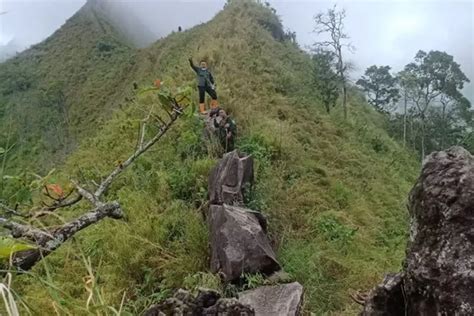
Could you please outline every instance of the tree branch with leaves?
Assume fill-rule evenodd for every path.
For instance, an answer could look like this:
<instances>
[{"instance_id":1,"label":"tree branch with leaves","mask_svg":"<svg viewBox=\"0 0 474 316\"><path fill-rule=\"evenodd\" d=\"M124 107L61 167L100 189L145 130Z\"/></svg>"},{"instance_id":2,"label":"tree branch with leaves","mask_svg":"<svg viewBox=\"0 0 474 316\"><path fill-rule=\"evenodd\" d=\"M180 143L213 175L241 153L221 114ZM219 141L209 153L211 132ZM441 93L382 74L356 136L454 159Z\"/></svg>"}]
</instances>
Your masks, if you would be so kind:
<instances>
[{"instance_id":1,"label":"tree branch with leaves","mask_svg":"<svg viewBox=\"0 0 474 316\"><path fill-rule=\"evenodd\" d=\"M390 105L394 105L399 99L399 90L397 86L397 78L390 75L390 66L381 66L379 67L374 65L366 69L365 74L355 83L361 87L366 94L369 102L378 112L387 113L391 111Z\"/></svg>"},{"instance_id":2,"label":"tree branch with leaves","mask_svg":"<svg viewBox=\"0 0 474 316\"><path fill-rule=\"evenodd\" d=\"M333 69L334 56L332 52L324 50L319 50L312 56L313 64L313 77L314 85L318 93L318 98L323 104L327 113L330 113L331 108L334 107L339 96L339 78L337 74Z\"/></svg>"},{"instance_id":3,"label":"tree branch with leaves","mask_svg":"<svg viewBox=\"0 0 474 316\"><path fill-rule=\"evenodd\" d=\"M124 218L124 212L119 201L108 201L105 196L107 191L116 179L132 164L142 155L159 142L166 133L183 113L185 106L191 102L188 96L190 89L180 89L176 96L172 96L171 92L163 89L151 88L139 93L157 92L160 102L159 111L149 110L147 115L141 121L138 128L139 136L134 150L124 162L119 164L99 183L95 183L95 189L89 185L83 185L72 179L71 180L72 189L66 194L58 185L43 185L42 195L51 202L47 203L43 202L42 206L25 211L18 210L18 205L12 207L0 202L0 225L10 232L11 237L32 244L35 248L13 253L11 261L12 265L22 270L28 270L43 258L52 253L78 232L106 218L119 219ZM56 227L44 227L42 223L33 226L32 222L38 222L38 218L48 215L61 209L72 207L84 200L89 204L86 212L76 218Z\"/></svg>"},{"instance_id":4,"label":"tree branch with leaves","mask_svg":"<svg viewBox=\"0 0 474 316\"><path fill-rule=\"evenodd\" d=\"M420 147L421 159L424 159L426 152L426 120L428 111L436 100L437 102L443 96L459 99L462 95L460 91L463 87L465 83L470 81L462 71L459 64L455 62L453 57L445 52L437 51L431 51L428 53L420 50L415 57L415 61L405 66L403 73L401 84L405 89L408 98L414 105L421 124L421 143Z\"/></svg>"}]
</instances>

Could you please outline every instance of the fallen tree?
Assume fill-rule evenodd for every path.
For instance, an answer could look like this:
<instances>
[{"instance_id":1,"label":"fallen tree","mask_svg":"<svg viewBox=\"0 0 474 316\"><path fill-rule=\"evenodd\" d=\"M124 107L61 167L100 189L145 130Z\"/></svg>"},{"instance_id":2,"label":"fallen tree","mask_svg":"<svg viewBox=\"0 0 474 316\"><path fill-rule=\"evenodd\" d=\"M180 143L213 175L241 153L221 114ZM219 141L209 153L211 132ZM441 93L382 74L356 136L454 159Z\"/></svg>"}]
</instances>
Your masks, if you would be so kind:
<instances>
[{"instance_id":1,"label":"fallen tree","mask_svg":"<svg viewBox=\"0 0 474 316\"><path fill-rule=\"evenodd\" d=\"M20 251L12 254L11 263L14 267L23 270L29 270L43 258L50 254L78 232L93 224L98 222L105 218L120 219L125 216L119 201L106 201L104 195L117 177L138 158L146 152L157 143L183 113L184 109L183 102L188 103L189 99L182 91L179 101L168 92L158 91L160 103L160 111L156 113L150 108L145 118L141 120L138 136L137 145L134 152L124 162L117 165L113 171L108 174L100 184L96 184L96 189L89 189L71 179L73 189L65 195L59 186L44 186L42 194L51 200L50 204L43 203L42 207L24 211L18 210L18 206L12 207L0 202L0 209L3 213L0 217L0 226L10 231L11 237L34 244L35 248L30 250ZM29 220L45 216L61 209L71 207L84 200L88 202L90 208L84 214L58 227L52 228L37 227L31 224ZM154 127L159 126L152 136L147 136L148 129L151 122ZM153 91L157 89L148 89L143 92Z\"/></svg>"}]
</instances>

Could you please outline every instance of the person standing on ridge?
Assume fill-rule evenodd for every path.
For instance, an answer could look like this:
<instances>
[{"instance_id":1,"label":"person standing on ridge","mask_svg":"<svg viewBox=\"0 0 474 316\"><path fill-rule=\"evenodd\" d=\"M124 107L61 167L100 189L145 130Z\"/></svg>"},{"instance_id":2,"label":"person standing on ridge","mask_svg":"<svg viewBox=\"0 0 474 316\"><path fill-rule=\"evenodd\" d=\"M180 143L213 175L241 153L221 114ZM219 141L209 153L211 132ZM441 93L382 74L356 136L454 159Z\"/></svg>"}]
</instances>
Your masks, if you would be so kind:
<instances>
[{"instance_id":1,"label":"person standing on ridge","mask_svg":"<svg viewBox=\"0 0 474 316\"><path fill-rule=\"evenodd\" d=\"M199 67L195 66L191 58L189 58L190 66L191 64L192 69L196 72L197 76L199 95L199 109L201 113L205 113L205 93L207 92L211 97L211 109L214 109L218 107L217 96L215 89L215 82L213 77L207 66L207 61L202 60Z\"/></svg>"}]
</instances>

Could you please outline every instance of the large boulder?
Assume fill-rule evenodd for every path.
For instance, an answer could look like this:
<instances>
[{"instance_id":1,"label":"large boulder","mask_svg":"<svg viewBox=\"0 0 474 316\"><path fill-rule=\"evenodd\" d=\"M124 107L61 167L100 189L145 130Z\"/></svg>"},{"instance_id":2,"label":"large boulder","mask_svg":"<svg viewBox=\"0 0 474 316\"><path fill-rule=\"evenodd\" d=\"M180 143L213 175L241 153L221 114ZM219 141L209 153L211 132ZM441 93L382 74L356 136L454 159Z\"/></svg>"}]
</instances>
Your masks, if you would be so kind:
<instances>
[{"instance_id":1,"label":"large boulder","mask_svg":"<svg viewBox=\"0 0 474 316\"><path fill-rule=\"evenodd\" d=\"M268 316L272 315L285 316L295 316L300 315L300 311L303 299L303 286L297 282L293 283L276 285L274 286L264 286L251 290L239 293L239 301L244 304L252 307L255 311L255 316Z\"/></svg>"},{"instance_id":2,"label":"large boulder","mask_svg":"<svg viewBox=\"0 0 474 316\"><path fill-rule=\"evenodd\" d=\"M280 269L280 266L273 251L268 238L259 222L256 212L240 207L225 204L223 205L211 205L208 218L208 222L210 230L211 254L211 269L215 272L221 273L225 281L231 281L238 280L243 273L257 273L270 274Z\"/></svg>"},{"instance_id":3,"label":"large boulder","mask_svg":"<svg viewBox=\"0 0 474 316\"><path fill-rule=\"evenodd\" d=\"M411 218L410 237L408 245L402 280L404 298L404 310L395 314L389 309L385 315L474 315L474 159L469 152L460 147L454 147L446 151L433 153L425 159L421 174L410 194L408 207ZM368 312L364 315L379 315ZM370 299L366 304L371 304Z\"/></svg>"},{"instance_id":4,"label":"large boulder","mask_svg":"<svg viewBox=\"0 0 474 316\"><path fill-rule=\"evenodd\" d=\"M220 205L225 203L231 205L242 205L244 200L244 192L246 188L252 185L254 180L253 159L251 156L241 154L236 150L224 155L217 165L213 169L210 174L208 182L208 188L210 204L216 204Z\"/></svg>"},{"instance_id":5,"label":"large boulder","mask_svg":"<svg viewBox=\"0 0 474 316\"><path fill-rule=\"evenodd\" d=\"M434 153L425 160L421 176L410 193L409 208L411 219L410 237L406 260L404 286L407 299L407 312L412 315L474 315L474 159L469 152L460 147L453 147L447 151Z\"/></svg>"},{"instance_id":6,"label":"large boulder","mask_svg":"<svg viewBox=\"0 0 474 316\"><path fill-rule=\"evenodd\" d=\"M219 316L223 315L232 316L251 316L256 315L251 307L232 298L229 299L220 297L219 293L212 290L204 289L200 289L198 294L195 296L187 291L181 289L176 292L174 296L161 303L151 306L144 314L144 316L197 316Z\"/></svg>"}]
</instances>

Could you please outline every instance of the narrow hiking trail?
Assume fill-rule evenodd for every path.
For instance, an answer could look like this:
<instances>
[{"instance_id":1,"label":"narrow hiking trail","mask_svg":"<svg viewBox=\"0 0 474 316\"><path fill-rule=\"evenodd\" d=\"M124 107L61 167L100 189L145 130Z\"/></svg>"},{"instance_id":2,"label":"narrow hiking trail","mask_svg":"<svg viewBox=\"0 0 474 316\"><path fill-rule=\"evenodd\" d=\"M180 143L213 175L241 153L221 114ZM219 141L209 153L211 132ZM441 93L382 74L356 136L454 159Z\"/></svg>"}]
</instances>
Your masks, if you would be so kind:
<instances>
[{"instance_id":1,"label":"narrow hiking trail","mask_svg":"<svg viewBox=\"0 0 474 316\"><path fill-rule=\"evenodd\" d=\"M205 215L209 231L210 238L211 258L210 267L212 272L219 274L222 280L227 283L238 283L244 275L261 274L267 276L272 275L274 285L262 286L249 290L237 293L236 298L221 298L220 294L211 290L201 289L196 297L184 290L179 290L172 298L150 308L144 315L150 316L164 314L175 314L180 315L190 313L194 315L259 315L263 316L278 315L296 316L300 314L303 298L303 287L297 282L279 284L279 275L281 267L272 248L270 240L267 235L267 225L265 217L259 212L244 207L245 195L249 193L254 181L254 162L252 157L235 150L224 155L210 173L208 182L209 208Z\"/></svg>"}]
</instances>

